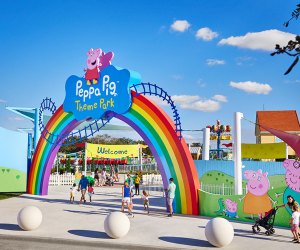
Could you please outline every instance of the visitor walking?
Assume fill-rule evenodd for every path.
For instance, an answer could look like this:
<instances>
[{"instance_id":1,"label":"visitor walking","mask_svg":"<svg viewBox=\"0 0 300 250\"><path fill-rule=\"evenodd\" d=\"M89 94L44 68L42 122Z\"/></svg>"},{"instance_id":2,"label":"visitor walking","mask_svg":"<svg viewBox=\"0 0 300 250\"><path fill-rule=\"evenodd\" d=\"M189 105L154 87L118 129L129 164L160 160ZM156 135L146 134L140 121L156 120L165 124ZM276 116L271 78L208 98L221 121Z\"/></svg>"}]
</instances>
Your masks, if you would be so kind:
<instances>
[{"instance_id":1,"label":"visitor walking","mask_svg":"<svg viewBox=\"0 0 300 250\"><path fill-rule=\"evenodd\" d=\"M134 217L133 212L133 208L132 195L131 188L128 183L129 182L125 181L123 186L122 187L122 199L121 212L124 212L124 207L126 204L129 214L133 217Z\"/></svg>"},{"instance_id":2,"label":"visitor walking","mask_svg":"<svg viewBox=\"0 0 300 250\"><path fill-rule=\"evenodd\" d=\"M144 189L142 193L143 194L141 198L142 199L143 199L144 210L148 210L147 211L149 215L149 196L148 194Z\"/></svg>"},{"instance_id":3,"label":"visitor walking","mask_svg":"<svg viewBox=\"0 0 300 250\"><path fill-rule=\"evenodd\" d=\"M75 196L76 184L77 183L73 183L72 187L70 189L70 203L74 203Z\"/></svg>"},{"instance_id":4,"label":"visitor walking","mask_svg":"<svg viewBox=\"0 0 300 250\"><path fill-rule=\"evenodd\" d=\"M81 198L79 203L82 203L82 200L85 204L86 200L85 198L87 187L89 183L88 179L83 175L82 174L81 179L78 186L78 192L80 189L81 193Z\"/></svg>"},{"instance_id":5,"label":"visitor walking","mask_svg":"<svg viewBox=\"0 0 300 250\"><path fill-rule=\"evenodd\" d=\"M88 193L90 200L91 203L92 201L92 196L94 193L93 185L90 183L88 185Z\"/></svg>"},{"instance_id":6,"label":"visitor walking","mask_svg":"<svg viewBox=\"0 0 300 250\"><path fill-rule=\"evenodd\" d=\"M172 178L169 179L169 184L167 189L165 190L167 193L167 200L169 208L169 212L168 217L172 217L173 215L173 203L175 196L176 184L175 186L174 179Z\"/></svg>"},{"instance_id":7,"label":"visitor walking","mask_svg":"<svg viewBox=\"0 0 300 250\"><path fill-rule=\"evenodd\" d=\"M295 243L300 243L299 238L299 216L300 218L299 207L297 205L293 205L291 209L292 211L292 218L290 220L291 229L293 236L293 240L291 240Z\"/></svg>"}]
</instances>

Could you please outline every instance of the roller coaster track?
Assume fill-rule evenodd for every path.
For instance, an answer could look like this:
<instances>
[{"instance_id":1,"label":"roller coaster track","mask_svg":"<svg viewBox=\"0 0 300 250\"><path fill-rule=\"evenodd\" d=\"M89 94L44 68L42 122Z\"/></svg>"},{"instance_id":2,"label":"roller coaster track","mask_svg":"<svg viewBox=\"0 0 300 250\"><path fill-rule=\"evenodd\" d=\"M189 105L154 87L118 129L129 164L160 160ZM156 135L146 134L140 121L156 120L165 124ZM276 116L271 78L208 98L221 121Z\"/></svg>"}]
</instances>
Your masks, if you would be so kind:
<instances>
[{"instance_id":1,"label":"roller coaster track","mask_svg":"<svg viewBox=\"0 0 300 250\"><path fill-rule=\"evenodd\" d=\"M139 83L141 84L136 84L131 87L137 94L149 95L153 95L158 97L167 102L171 107L173 114L173 119L175 126L175 131L179 138L180 140L182 137L182 133L180 117L177 110L173 100L171 98L166 91L165 91L160 87L155 84L147 83Z\"/></svg>"},{"instance_id":2,"label":"roller coaster track","mask_svg":"<svg viewBox=\"0 0 300 250\"><path fill-rule=\"evenodd\" d=\"M114 116L114 112L108 112L105 116L100 119L95 120L91 123L83 128L71 133L67 134L59 134L57 135L52 133L47 130L43 122L43 111L48 110L53 114L55 113L56 109L55 103L49 98L44 98L40 106L39 113L39 127L41 134L49 143L62 146L66 146L82 142L89 137L92 136L107 124L109 123ZM174 102L168 94L163 89L159 87L155 84L147 83L142 83L131 86L131 89L135 91L135 95L143 94L144 95L150 95L156 96L167 102L171 107L173 114L174 121L175 127L175 131L180 140L182 137L182 133L180 118Z\"/></svg>"},{"instance_id":3,"label":"roller coaster track","mask_svg":"<svg viewBox=\"0 0 300 250\"><path fill-rule=\"evenodd\" d=\"M42 102L39 109L39 120L38 122L40 131L42 131L46 128L45 127L43 123L43 113L45 110L49 110L52 114L53 115L55 113L56 109L55 103L49 98L46 97Z\"/></svg>"}]
</instances>

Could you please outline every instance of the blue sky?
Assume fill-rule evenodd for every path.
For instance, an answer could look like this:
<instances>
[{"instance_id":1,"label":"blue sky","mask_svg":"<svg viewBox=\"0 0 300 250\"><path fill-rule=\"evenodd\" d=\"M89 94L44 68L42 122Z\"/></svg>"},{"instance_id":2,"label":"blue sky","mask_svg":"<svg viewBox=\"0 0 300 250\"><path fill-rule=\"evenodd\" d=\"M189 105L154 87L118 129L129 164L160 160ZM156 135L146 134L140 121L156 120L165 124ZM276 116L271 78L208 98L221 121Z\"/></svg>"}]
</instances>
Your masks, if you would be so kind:
<instances>
[{"instance_id":1,"label":"blue sky","mask_svg":"<svg viewBox=\"0 0 300 250\"><path fill-rule=\"evenodd\" d=\"M113 65L137 71L141 74L143 82L155 83L168 92L174 99L180 115L183 129L201 129L207 125L214 125L219 118L224 125L233 124L233 113L237 111L242 112L247 119L255 121L256 110L296 110L300 112L299 98L300 88L300 64L287 76L282 75L294 59L284 55L270 56L276 43L284 44L299 32L300 21L293 21L288 28L283 27L283 22L289 19L298 2L273 0L261 1L255 0L235 1L116 1L112 0L100 1L55 1L6 1L0 0L0 64L1 83L0 88L0 126L11 129L22 127L30 127L31 123L6 110L4 106L38 107L44 97L51 97L59 106L64 100L64 83L70 75L84 76L86 53L90 48L101 48L105 51L114 51ZM244 142L254 142L254 125L246 121L242 121L242 137ZM196 142L202 139L202 133L186 133L186 141Z\"/></svg>"}]
</instances>

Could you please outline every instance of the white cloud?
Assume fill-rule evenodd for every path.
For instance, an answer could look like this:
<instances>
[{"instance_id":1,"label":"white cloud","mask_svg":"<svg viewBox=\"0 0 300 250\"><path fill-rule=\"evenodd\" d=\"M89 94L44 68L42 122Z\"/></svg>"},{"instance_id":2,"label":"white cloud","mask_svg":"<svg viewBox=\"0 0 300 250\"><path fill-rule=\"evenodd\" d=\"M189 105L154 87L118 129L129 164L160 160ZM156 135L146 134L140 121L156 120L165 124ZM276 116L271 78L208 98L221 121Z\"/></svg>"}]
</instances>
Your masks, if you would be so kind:
<instances>
[{"instance_id":1,"label":"white cloud","mask_svg":"<svg viewBox=\"0 0 300 250\"><path fill-rule=\"evenodd\" d=\"M0 98L0 103L6 103L8 101L1 99Z\"/></svg>"},{"instance_id":2,"label":"white cloud","mask_svg":"<svg viewBox=\"0 0 300 250\"><path fill-rule=\"evenodd\" d=\"M264 84L250 81L242 82L235 82L231 81L229 85L232 87L239 89L248 93L260 94L264 94L267 95L272 89L272 87L268 84Z\"/></svg>"},{"instance_id":3,"label":"white cloud","mask_svg":"<svg viewBox=\"0 0 300 250\"><path fill-rule=\"evenodd\" d=\"M169 104L161 98L157 96L146 96L149 98L156 104L160 106L168 106Z\"/></svg>"},{"instance_id":4,"label":"white cloud","mask_svg":"<svg viewBox=\"0 0 300 250\"><path fill-rule=\"evenodd\" d=\"M190 139L194 139L194 136L191 135L187 133L183 132L184 136L184 138L185 140Z\"/></svg>"},{"instance_id":5,"label":"white cloud","mask_svg":"<svg viewBox=\"0 0 300 250\"><path fill-rule=\"evenodd\" d=\"M225 63L225 61L224 60L212 59L208 59L206 60L207 64L207 65L211 66L218 65L224 65Z\"/></svg>"},{"instance_id":6,"label":"white cloud","mask_svg":"<svg viewBox=\"0 0 300 250\"><path fill-rule=\"evenodd\" d=\"M182 104L187 104L192 102L196 102L195 101L200 99L200 97L198 96L182 95L174 95L173 97L172 95L172 100L177 103Z\"/></svg>"},{"instance_id":7,"label":"white cloud","mask_svg":"<svg viewBox=\"0 0 300 250\"><path fill-rule=\"evenodd\" d=\"M200 135L199 132L195 135L190 134L190 132L184 132L186 131L182 132L184 138L187 143L199 142L199 135L201 138L202 133L200 131Z\"/></svg>"},{"instance_id":8,"label":"white cloud","mask_svg":"<svg viewBox=\"0 0 300 250\"><path fill-rule=\"evenodd\" d=\"M220 109L220 103L216 101L209 99L207 100L200 100L192 103L188 103L180 105L181 108L183 109L187 109L200 111L207 112L214 112Z\"/></svg>"},{"instance_id":9,"label":"white cloud","mask_svg":"<svg viewBox=\"0 0 300 250\"><path fill-rule=\"evenodd\" d=\"M174 102L177 107L183 109L200 111L207 112L214 112L220 109L221 105L221 102L227 102L227 97L222 95L215 95L211 98L210 99L206 99L202 98L197 95L174 95L170 97ZM164 102L161 98L154 96L150 96L148 97L157 104L161 106L169 106L168 102Z\"/></svg>"},{"instance_id":10,"label":"white cloud","mask_svg":"<svg viewBox=\"0 0 300 250\"><path fill-rule=\"evenodd\" d=\"M197 95L194 96L190 95L176 95L172 96L173 101L177 104L179 108L183 109L200 111L205 112L214 112L220 109L221 107L221 102L227 102L227 97L222 95L215 95L211 98L207 99L202 98Z\"/></svg>"},{"instance_id":11,"label":"white cloud","mask_svg":"<svg viewBox=\"0 0 300 250\"><path fill-rule=\"evenodd\" d=\"M206 27L204 28L202 28L198 30L196 34L196 38L199 39L206 41L210 41L218 36L218 33L217 32L213 32L210 28Z\"/></svg>"},{"instance_id":12,"label":"white cloud","mask_svg":"<svg viewBox=\"0 0 300 250\"><path fill-rule=\"evenodd\" d=\"M172 75L172 77L171 75L172 79L177 80L182 80L183 78L183 76L178 74L176 75Z\"/></svg>"},{"instance_id":13,"label":"white cloud","mask_svg":"<svg viewBox=\"0 0 300 250\"><path fill-rule=\"evenodd\" d=\"M184 20L177 20L171 25L171 29L175 31L181 32L185 32L190 26L190 23L188 21Z\"/></svg>"},{"instance_id":14,"label":"white cloud","mask_svg":"<svg viewBox=\"0 0 300 250\"><path fill-rule=\"evenodd\" d=\"M213 100L221 102L228 102L227 97L223 95L214 95L212 98Z\"/></svg>"},{"instance_id":15,"label":"white cloud","mask_svg":"<svg viewBox=\"0 0 300 250\"><path fill-rule=\"evenodd\" d=\"M228 45L255 50L275 51L275 44L278 44L282 46L287 44L288 41L295 39L296 35L294 34L289 33L280 31L275 29L271 29L273 30L267 30L259 32L250 32L243 36L232 36L228 38L220 40L218 44L221 45Z\"/></svg>"},{"instance_id":16,"label":"white cloud","mask_svg":"<svg viewBox=\"0 0 300 250\"><path fill-rule=\"evenodd\" d=\"M239 57L235 58L236 64L239 66L241 66L245 64L248 65L252 66L254 64L255 58L254 58L247 56L242 56L244 57Z\"/></svg>"}]
</instances>

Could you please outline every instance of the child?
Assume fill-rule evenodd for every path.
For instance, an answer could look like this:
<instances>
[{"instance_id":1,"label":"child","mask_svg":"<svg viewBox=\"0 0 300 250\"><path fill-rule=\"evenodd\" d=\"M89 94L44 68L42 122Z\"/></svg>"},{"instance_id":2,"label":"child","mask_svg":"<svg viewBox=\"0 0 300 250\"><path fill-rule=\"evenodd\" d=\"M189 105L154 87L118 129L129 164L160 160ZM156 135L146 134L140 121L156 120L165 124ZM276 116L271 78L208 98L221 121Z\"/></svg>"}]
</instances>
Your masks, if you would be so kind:
<instances>
[{"instance_id":1,"label":"child","mask_svg":"<svg viewBox=\"0 0 300 250\"><path fill-rule=\"evenodd\" d=\"M128 182L126 180L122 188L122 203L121 212L124 212L124 206L126 203L128 210L130 216L134 217L133 213L133 209L132 196L131 187L130 187Z\"/></svg>"},{"instance_id":2,"label":"child","mask_svg":"<svg viewBox=\"0 0 300 250\"><path fill-rule=\"evenodd\" d=\"M73 183L72 187L70 189L70 203L73 203L74 201L76 187L76 183Z\"/></svg>"},{"instance_id":3,"label":"child","mask_svg":"<svg viewBox=\"0 0 300 250\"><path fill-rule=\"evenodd\" d=\"M94 194L94 190L92 185L90 182L88 185L88 194L90 198L90 202L92 202L92 194Z\"/></svg>"},{"instance_id":4,"label":"child","mask_svg":"<svg viewBox=\"0 0 300 250\"><path fill-rule=\"evenodd\" d=\"M149 215L149 197L148 193L144 190L143 191L143 196L141 197L144 201L144 210L146 210L146 208Z\"/></svg>"},{"instance_id":5,"label":"child","mask_svg":"<svg viewBox=\"0 0 300 250\"><path fill-rule=\"evenodd\" d=\"M293 205L291 209L292 209L292 218L290 220L291 230L293 234L293 242L296 243L300 243L299 238L298 231L299 233L299 216L300 218L299 207L297 205Z\"/></svg>"}]
</instances>

